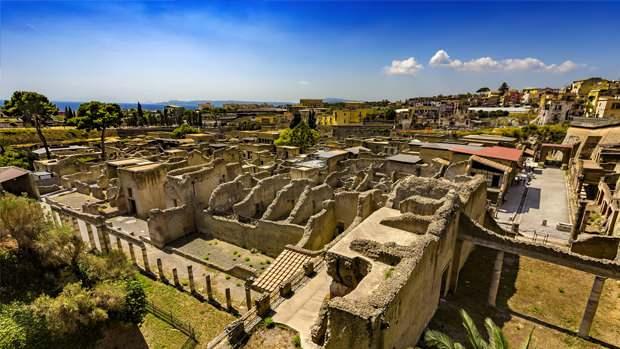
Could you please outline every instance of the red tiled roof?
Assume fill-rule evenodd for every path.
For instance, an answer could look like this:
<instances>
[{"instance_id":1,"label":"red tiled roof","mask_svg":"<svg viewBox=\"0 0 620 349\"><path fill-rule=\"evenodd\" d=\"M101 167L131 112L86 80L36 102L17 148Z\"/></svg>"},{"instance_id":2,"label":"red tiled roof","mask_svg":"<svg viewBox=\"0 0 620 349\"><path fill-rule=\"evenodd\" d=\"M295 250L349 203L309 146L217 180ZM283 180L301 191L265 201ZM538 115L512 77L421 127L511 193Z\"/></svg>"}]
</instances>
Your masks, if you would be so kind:
<instances>
[{"instance_id":1,"label":"red tiled roof","mask_svg":"<svg viewBox=\"0 0 620 349\"><path fill-rule=\"evenodd\" d=\"M483 157L504 160L518 162L521 158L523 154L523 151L518 149L505 147L497 146L486 147L478 149L471 149L463 147L455 146L452 151L468 154L477 155Z\"/></svg>"}]
</instances>

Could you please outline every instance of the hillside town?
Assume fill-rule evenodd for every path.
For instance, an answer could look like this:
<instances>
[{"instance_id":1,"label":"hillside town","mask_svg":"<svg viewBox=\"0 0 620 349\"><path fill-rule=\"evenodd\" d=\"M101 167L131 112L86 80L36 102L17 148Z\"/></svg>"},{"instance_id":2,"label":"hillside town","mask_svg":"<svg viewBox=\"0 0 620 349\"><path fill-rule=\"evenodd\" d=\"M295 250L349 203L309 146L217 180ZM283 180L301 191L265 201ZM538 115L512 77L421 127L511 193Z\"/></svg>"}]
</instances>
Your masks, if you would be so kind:
<instances>
[{"instance_id":1,"label":"hillside town","mask_svg":"<svg viewBox=\"0 0 620 349\"><path fill-rule=\"evenodd\" d=\"M49 294L70 298L59 268L77 268L76 276L107 317L83 320L96 312L80 302L79 310L70 310L47 299L34 301L30 311L50 323L67 321L62 330L48 328L54 346L96 326L101 335L82 347L114 348L131 347L127 332L137 331L144 347L171 347L159 343L179 336L179 347L222 348L434 348L440 332L466 343L459 315L480 325L485 318L511 342L532 341L539 348L613 348L620 345L620 193L616 193L620 177L620 81L593 77L561 87L513 88L507 83L463 94L367 102L302 98L294 104L231 103L218 106L205 101L194 109L171 104L158 111L94 101L62 109L37 92L16 91L1 107L0 127L0 249L19 258L35 254L56 256L53 262L43 262L44 276L62 286ZM142 308L113 308L110 293L100 293L94 277L82 278L114 257L132 270L108 280L138 280ZM2 312L0 333L9 338L26 325L9 312ZM30 299L10 295L14 280L0 276L2 301ZM35 235L30 210L38 210L44 228ZM32 273L25 269L2 262L2 272ZM73 316L80 316L78 328L69 326ZM161 328L173 328L175 335L166 336ZM117 329L109 323L134 323ZM69 258L71 251L79 251L79 257ZM62 226L70 235L57 233Z\"/></svg>"}]
</instances>

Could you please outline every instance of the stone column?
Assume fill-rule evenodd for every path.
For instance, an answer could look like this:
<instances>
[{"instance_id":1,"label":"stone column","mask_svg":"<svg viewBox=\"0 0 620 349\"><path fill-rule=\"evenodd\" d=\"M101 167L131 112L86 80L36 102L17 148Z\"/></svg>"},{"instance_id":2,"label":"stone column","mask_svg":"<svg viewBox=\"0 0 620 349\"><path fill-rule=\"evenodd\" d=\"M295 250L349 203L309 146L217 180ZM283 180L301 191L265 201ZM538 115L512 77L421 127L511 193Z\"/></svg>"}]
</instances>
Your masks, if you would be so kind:
<instances>
[{"instance_id":1,"label":"stone column","mask_svg":"<svg viewBox=\"0 0 620 349\"><path fill-rule=\"evenodd\" d=\"M137 265L137 262L134 249L134 246L132 242L129 242L129 250L132 262L136 265Z\"/></svg>"},{"instance_id":2,"label":"stone column","mask_svg":"<svg viewBox=\"0 0 620 349\"><path fill-rule=\"evenodd\" d=\"M604 283L606 279L599 276L595 276L590 295L588 300L586 306L579 329L578 335L585 338L589 336L590 329L597 310Z\"/></svg>"},{"instance_id":3,"label":"stone column","mask_svg":"<svg viewBox=\"0 0 620 349\"><path fill-rule=\"evenodd\" d=\"M455 244L454 251L451 264L449 287L452 293L456 292L458 284L460 261L461 257L461 253L463 246L463 241L457 239Z\"/></svg>"},{"instance_id":4,"label":"stone column","mask_svg":"<svg viewBox=\"0 0 620 349\"><path fill-rule=\"evenodd\" d=\"M496 300L500 282L502 269L503 265L504 253L503 251L497 251L496 259L495 260L493 272L488 296L488 305L495 307L496 305Z\"/></svg>"},{"instance_id":5,"label":"stone column","mask_svg":"<svg viewBox=\"0 0 620 349\"><path fill-rule=\"evenodd\" d=\"M90 229L88 224L85 224L85 229L86 229L89 241L90 248L92 249L96 249L96 245L93 234L92 229Z\"/></svg>"},{"instance_id":6,"label":"stone column","mask_svg":"<svg viewBox=\"0 0 620 349\"><path fill-rule=\"evenodd\" d=\"M158 272L160 280L165 282L166 280L166 278L163 270L163 266L161 258L157 258L156 262L157 264Z\"/></svg>"},{"instance_id":7,"label":"stone column","mask_svg":"<svg viewBox=\"0 0 620 349\"><path fill-rule=\"evenodd\" d=\"M587 202L583 201L579 201L577 210L571 230L571 236L570 241L573 242L577 240L580 232L581 224L584 224L583 219L585 215L586 208Z\"/></svg>"},{"instance_id":8,"label":"stone column","mask_svg":"<svg viewBox=\"0 0 620 349\"><path fill-rule=\"evenodd\" d=\"M143 260L144 268L147 273L151 273L150 266L148 258L147 250L145 246L141 246L141 251Z\"/></svg>"},{"instance_id":9,"label":"stone column","mask_svg":"<svg viewBox=\"0 0 620 349\"><path fill-rule=\"evenodd\" d=\"M581 192L584 182L584 176L583 174L579 174L577 178L577 186L576 190L577 200L580 200Z\"/></svg>"},{"instance_id":10,"label":"stone column","mask_svg":"<svg viewBox=\"0 0 620 349\"><path fill-rule=\"evenodd\" d=\"M118 250L122 251L122 244L121 239L117 234L116 239L116 241Z\"/></svg>"},{"instance_id":11,"label":"stone column","mask_svg":"<svg viewBox=\"0 0 620 349\"><path fill-rule=\"evenodd\" d=\"M192 265L188 265L187 267L187 271L188 275L189 285L191 293L195 293L195 287L193 275L193 270Z\"/></svg>"},{"instance_id":12,"label":"stone column","mask_svg":"<svg viewBox=\"0 0 620 349\"><path fill-rule=\"evenodd\" d=\"M230 288L227 288L225 289L226 303L227 308L229 311L233 310L231 297L231 293Z\"/></svg>"},{"instance_id":13,"label":"stone column","mask_svg":"<svg viewBox=\"0 0 620 349\"><path fill-rule=\"evenodd\" d=\"M254 280L252 279L254 278L249 278L245 283L245 289L246 305L248 310L251 309L252 305L251 292L251 286Z\"/></svg>"},{"instance_id":14,"label":"stone column","mask_svg":"<svg viewBox=\"0 0 620 349\"><path fill-rule=\"evenodd\" d=\"M211 278L209 274L205 275L205 282L206 286L207 298L210 302L211 301L213 300L212 287L211 282Z\"/></svg>"},{"instance_id":15,"label":"stone column","mask_svg":"<svg viewBox=\"0 0 620 349\"><path fill-rule=\"evenodd\" d=\"M176 287L180 287L181 286L179 280L177 270L178 269L174 268L172 270L173 276L173 280Z\"/></svg>"}]
</instances>

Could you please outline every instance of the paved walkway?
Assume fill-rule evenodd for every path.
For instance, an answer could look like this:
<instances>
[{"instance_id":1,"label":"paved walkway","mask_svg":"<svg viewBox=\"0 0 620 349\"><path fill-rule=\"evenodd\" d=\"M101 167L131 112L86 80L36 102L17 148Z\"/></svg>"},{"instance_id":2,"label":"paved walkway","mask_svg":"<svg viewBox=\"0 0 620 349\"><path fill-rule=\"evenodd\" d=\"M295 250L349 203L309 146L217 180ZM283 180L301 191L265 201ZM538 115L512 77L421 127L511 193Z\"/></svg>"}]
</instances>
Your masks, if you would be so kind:
<instances>
[{"instance_id":1,"label":"paved walkway","mask_svg":"<svg viewBox=\"0 0 620 349\"><path fill-rule=\"evenodd\" d=\"M570 223L569 215L567 191L564 174L562 170L555 168L544 168L540 173L535 175L528 186L527 195L521 213L518 218L520 231L523 235L533 237L535 232L540 236L547 234L550 242L566 244L570 237L570 233L556 230L557 223ZM505 202L498 214L498 222L510 222L518 207L525 188L523 185L515 185L509 189ZM544 220L548 221L546 226L542 225Z\"/></svg>"},{"instance_id":2,"label":"paved walkway","mask_svg":"<svg viewBox=\"0 0 620 349\"><path fill-rule=\"evenodd\" d=\"M276 309L276 314L272 317L275 322L286 324L299 332L303 348L307 349L318 348L320 347L311 341L311 329L318 317L319 312L324 299L329 295L329 289L331 282L331 278L327 274L326 268L323 268L315 277L304 286L296 291L295 296L285 301Z\"/></svg>"}]
</instances>

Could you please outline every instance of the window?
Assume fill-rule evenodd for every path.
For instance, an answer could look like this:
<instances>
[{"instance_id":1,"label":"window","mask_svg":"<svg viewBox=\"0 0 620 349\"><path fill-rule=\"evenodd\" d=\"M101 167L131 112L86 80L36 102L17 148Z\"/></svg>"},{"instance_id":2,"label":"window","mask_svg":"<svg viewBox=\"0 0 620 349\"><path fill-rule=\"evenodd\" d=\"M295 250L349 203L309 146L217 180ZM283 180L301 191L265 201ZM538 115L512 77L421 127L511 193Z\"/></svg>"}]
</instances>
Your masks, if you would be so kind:
<instances>
[{"instance_id":1,"label":"window","mask_svg":"<svg viewBox=\"0 0 620 349\"><path fill-rule=\"evenodd\" d=\"M611 107L611 109L617 110L615 109L620 109L620 103L613 103Z\"/></svg>"}]
</instances>

